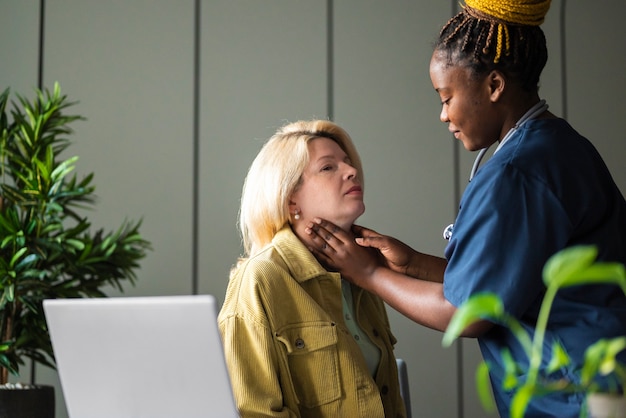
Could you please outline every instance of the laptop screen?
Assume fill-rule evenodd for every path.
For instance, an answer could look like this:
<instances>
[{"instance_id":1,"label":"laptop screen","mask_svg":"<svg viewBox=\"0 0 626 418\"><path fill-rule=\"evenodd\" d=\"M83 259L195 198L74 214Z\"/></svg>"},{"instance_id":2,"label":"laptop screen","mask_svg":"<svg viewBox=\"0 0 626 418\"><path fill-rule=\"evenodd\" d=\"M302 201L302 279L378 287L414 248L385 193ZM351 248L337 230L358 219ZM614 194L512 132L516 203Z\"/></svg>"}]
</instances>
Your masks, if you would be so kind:
<instances>
[{"instance_id":1,"label":"laptop screen","mask_svg":"<svg viewBox=\"0 0 626 418\"><path fill-rule=\"evenodd\" d=\"M70 418L108 418L237 417L217 323L216 299L210 295L188 296L128 297L84 299L57 299L44 301L44 309L49 329L64 397Z\"/></svg>"}]
</instances>

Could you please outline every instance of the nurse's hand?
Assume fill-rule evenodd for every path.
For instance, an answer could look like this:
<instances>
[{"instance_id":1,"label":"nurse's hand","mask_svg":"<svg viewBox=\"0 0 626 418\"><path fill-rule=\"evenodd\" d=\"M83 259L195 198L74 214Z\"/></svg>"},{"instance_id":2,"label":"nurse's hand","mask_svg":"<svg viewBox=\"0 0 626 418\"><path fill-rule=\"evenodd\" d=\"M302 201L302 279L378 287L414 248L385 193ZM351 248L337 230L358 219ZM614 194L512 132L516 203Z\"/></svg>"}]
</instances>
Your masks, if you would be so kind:
<instances>
[{"instance_id":1,"label":"nurse's hand","mask_svg":"<svg viewBox=\"0 0 626 418\"><path fill-rule=\"evenodd\" d=\"M393 271L414 278L434 282L442 283L447 263L446 259L431 255L418 252L406 244L393 237L382 235L372 230L360 226L354 225L352 229L356 237L355 242L362 246L372 247L377 249L384 258L384 265Z\"/></svg>"},{"instance_id":2,"label":"nurse's hand","mask_svg":"<svg viewBox=\"0 0 626 418\"><path fill-rule=\"evenodd\" d=\"M385 259L385 265L392 270L405 275L416 277L418 276L411 274L411 266L415 264L415 260L418 253L412 248L395 238L377 233L376 231L360 226L354 225L352 229L356 237L355 242L362 246L376 248Z\"/></svg>"},{"instance_id":3,"label":"nurse's hand","mask_svg":"<svg viewBox=\"0 0 626 418\"><path fill-rule=\"evenodd\" d=\"M309 224L306 231L311 236L311 240L314 244L312 250L320 262L335 268L350 279L352 274L356 274L356 269L348 268L352 263L365 263L361 274L367 274L373 268L371 262L375 262L378 266L382 265L402 274L409 274L412 260L417 252L397 239L380 234L373 230L355 225L352 229L352 234L342 230L328 221L316 218L313 223ZM371 252L364 252L358 247L370 247L377 250L378 256L374 257ZM365 254L369 256L364 260Z\"/></svg>"},{"instance_id":4,"label":"nurse's hand","mask_svg":"<svg viewBox=\"0 0 626 418\"><path fill-rule=\"evenodd\" d=\"M346 279L362 287L367 287L367 281L373 278L376 269L384 265L384 261L379 252L372 248L367 248L356 243L354 234L350 231L346 231L327 221L315 218L314 221L308 224L305 229L310 238L306 244L321 264L331 271L338 271Z\"/></svg>"}]
</instances>

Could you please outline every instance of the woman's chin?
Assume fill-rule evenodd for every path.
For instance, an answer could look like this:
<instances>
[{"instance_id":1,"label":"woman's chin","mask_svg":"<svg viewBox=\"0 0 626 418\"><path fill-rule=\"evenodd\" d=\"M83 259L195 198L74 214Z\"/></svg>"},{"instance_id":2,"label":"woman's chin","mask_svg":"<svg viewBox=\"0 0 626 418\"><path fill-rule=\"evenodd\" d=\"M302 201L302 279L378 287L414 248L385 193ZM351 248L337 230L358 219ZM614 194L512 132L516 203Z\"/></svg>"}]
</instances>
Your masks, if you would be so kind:
<instances>
[{"instance_id":1,"label":"woman's chin","mask_svg":"<svg viewBox=\"0 0 626 418\"><path fill-rule=\"evenodd\" d=\"M344 213L343 216L333 216L335 217L330 216L326 217L320 216L319 217L339 227L344 230L349 231L352 227L356 220L364 213L365 210L364 207L354 211L353 213L349 214Z\"/></svg>"},{"instance_id":2,"label":"woman's chin","mask_svg":"<svg viewBox=\"0 0 626 418\"><path fill-rule=\"evenodd\" d=\"M336 225L342 229L346 231L350 231L352 227L358 218L359 217L355 217L355 218L347 220L345 219L341 220L337 220L337 222L330 221L332 222Z\"/></svg>"}]
</instances>

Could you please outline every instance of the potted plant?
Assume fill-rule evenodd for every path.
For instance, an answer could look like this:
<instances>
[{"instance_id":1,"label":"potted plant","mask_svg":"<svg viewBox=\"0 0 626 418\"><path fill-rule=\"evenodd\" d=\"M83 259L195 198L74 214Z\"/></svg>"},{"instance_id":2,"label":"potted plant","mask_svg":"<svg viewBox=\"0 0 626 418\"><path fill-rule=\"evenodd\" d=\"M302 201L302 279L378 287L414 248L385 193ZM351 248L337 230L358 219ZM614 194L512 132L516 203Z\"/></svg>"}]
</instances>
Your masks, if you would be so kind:
<instances>
[{"instance_id":1,"label":"potted plant","mask_svg":"<svg viewBox=\"0 0 626 418\"><path fill-rule=\"evenodd\" d=\"M121 291L123 282L135 284L138 261L144 257L151 245L139 235L140 222L125 221L117 230L106 232L102 229L91 233L89 220L78 212L95 203L92 173L79 180L73 172L78 157L61 158L69 145L70 123L83 118L76 115L66 115L65 111L71 104L55 82L53 92L36 90L36 97L32 102L17 94L18 102L9 101L9 88L0 95L0 389L0 417L39 416L54 416L54 406L51 414L35 415L32 411L12 412L6 398L17 392L20 399L24 391L5 390L16 386L7 384L9 373L19 376L19 369L27 359L54 368L54 357L42 305L43 299L90 297L105 297L103 287L112 286ZM23 406L32 406L42 402L18 401ZM22 387L39 389L38 385L23 385ZM49 390L45 390L49 399Z\"/></svg>"},{"instance_id":2,"label":"potted plant","mask_svg":"<svg viewBox=\"0 0 626 418\"><path fill-rule=\"evenodd\" d=\"M509 329L520 343L528 359L528 368L516 363L506 348L501 354L504 366L504 386L515 393L510 408L512 418L523 417L528 404L533 397L542 396L554 392L582 393L586 395L589 408L610 398L610 407L614 411L626 412L626 399L618 387L626 388L626 365L619 363L616 357L626 346L626 335L610 339L602 339L587 347L578 381L552 380L539 376L539 368L542 363L544 338L553 301L559 289L571 286L605 283L619 285L626 295L626 270L622 264L597 262L597 248L593 246L577 246L564 249L550 258L544 267L543 278L546 288L533 335L528 334L517 319L507 313L499 297L492 293L479 293L472 296L457 310L445 332L442 344L449 347L469 325L483 319L497 323ZM477 368L477 387L482 404L486 410L492 411L494 407L490 389L489 371L492 366L483 361ZM552 346L547 373L571 364L571 360L566 351L560 344L556 343ZM598 376L608 376L615 384L615 393L602 393L596 382ZM605 415L591 411L591 417L622 417L625 415ZM584 407L580 416L586 416L589 410Z\"/></svg>"}]
</instances>

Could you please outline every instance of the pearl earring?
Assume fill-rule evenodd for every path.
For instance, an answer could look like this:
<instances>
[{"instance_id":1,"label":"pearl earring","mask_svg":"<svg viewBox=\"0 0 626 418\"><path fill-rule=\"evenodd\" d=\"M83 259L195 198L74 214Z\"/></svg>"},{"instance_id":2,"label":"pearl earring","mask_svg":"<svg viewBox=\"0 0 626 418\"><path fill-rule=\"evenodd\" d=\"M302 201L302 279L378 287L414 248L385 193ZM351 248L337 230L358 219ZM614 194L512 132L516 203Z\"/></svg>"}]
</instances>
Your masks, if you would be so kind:
<instances>
[{"instance_id":1,"label":"pearl earring","mask_svg":"<svg viewBox=\"0 0 626 418\"><path fill-rule=\"evenodd\" d=\"M295 219L298 220L301 218L300 213L300 211L298 210L296 210L294 216Z\"/></svg>"}]
</instances>

